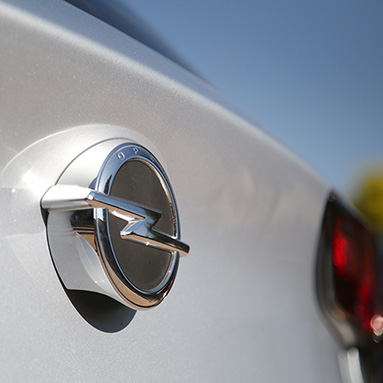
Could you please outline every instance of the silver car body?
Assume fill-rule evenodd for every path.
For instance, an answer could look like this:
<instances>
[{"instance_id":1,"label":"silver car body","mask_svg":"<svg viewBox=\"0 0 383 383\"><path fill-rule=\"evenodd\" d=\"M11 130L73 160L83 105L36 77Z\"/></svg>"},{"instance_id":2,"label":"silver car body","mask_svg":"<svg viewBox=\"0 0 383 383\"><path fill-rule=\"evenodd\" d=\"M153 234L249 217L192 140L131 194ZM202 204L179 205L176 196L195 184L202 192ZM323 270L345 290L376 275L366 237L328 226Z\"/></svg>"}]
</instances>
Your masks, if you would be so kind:
<instances>
[{"instance_id":1,"label":"silver car body","mask_svg":"<svg viewBox=\"0 0 383 383\"><path fill-rule=\"evenodd\" d=\"M0 3L0 125L1 133L0 170L1 200L0 341L0 381L89 382L109 381L278 382L340 382L339 347L325 326L317 303L314 280L317 245L324 208L331 187L299 160L239 114L207 83L133 39L63 1L9 1ZM40 203L41 197L76 156L96 143L113 138L121 138L144 145L160 160L171 181L180 213L182 237L191 247L190 255L182 259L174 288L163 304L150 311L127 314L123 309L97 314L104 327L92 324L80 315L63 289L51 259Z\"/></svg>"}]
</instances>

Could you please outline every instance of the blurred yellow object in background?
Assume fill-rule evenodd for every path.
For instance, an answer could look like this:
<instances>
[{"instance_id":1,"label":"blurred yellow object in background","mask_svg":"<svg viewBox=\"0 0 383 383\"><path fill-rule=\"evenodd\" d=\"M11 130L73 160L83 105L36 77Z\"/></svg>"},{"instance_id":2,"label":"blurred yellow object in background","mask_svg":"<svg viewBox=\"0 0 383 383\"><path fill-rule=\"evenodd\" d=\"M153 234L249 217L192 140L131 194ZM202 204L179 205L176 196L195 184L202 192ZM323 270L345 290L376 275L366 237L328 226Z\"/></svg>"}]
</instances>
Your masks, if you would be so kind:
<instances>
[{"instance_id":1,"label":"blurred yellow object in background","mask_svg":"<svg viewBox=\"0 0 383 383\"><path fill-rule=\"evenodd\" d=\"M354 195L353 201L355 205L367 219L374 231L383 231L383 167L381 168L366 172Z\"/></svg>"}]
</instances>

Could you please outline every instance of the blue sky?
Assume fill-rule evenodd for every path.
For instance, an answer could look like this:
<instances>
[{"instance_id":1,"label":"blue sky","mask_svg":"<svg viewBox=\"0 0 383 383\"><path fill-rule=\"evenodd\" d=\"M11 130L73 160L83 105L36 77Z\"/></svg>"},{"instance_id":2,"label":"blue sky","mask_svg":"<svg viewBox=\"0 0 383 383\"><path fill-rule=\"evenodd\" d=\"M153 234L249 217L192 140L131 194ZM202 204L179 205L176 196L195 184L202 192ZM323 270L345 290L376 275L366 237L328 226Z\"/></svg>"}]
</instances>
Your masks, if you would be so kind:
<instances>
[{"instance_id":1,"label":"blue sky","mask_svg":"<svg viewBox=\"0 0 383 383\"><path fill-rule=\"evenodd\" d=\"M383 0L368 1L306 0L253 1L215 0L206 1L144 0L137 2L129 0L128 4L178 51L201 75L212 83L234 104L266 131L290 148L339 189L347 192L353 182L356 170L369 162L383 162Z\"/></svg>"}]
</instances>

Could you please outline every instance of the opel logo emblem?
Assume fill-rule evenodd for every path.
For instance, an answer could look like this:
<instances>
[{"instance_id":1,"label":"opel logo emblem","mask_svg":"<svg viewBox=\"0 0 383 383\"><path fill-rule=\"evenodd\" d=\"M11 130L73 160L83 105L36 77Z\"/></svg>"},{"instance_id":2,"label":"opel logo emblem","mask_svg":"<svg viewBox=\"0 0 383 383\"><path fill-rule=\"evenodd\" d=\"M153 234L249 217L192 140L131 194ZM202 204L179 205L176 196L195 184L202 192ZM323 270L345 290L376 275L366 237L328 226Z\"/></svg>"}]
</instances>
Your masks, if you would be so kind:
<instances>
[{"instance_id":1,"label":"opel logo emblem","mask_svg":"<svg viewBox=\"0 0 383 383\"><path fill-rule=\"evenodd\" d=\"M168 294L174 282L180 258L189 253L189 246L180 241L180 231L178 214L174 194L164 170L153 154L140 145L113 140L104 142L89 149L76 158L66 169L56 184L49 188L43 197L41 204L43 209L48 212L47 223L48 240L53 260L59 275L66 288L97 292L111 297L129 307L136 309L147 309L157 306Z\"/></svg>"}]
</instances>

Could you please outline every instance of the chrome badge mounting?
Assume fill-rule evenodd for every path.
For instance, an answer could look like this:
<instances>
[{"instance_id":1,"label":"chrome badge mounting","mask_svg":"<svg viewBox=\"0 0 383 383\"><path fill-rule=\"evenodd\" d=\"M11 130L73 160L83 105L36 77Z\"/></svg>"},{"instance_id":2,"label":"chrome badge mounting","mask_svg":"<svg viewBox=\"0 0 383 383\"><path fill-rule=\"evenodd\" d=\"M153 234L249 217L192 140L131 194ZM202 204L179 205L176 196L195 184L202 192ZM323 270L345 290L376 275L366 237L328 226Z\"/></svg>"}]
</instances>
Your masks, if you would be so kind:
<instances>
[{"instance_id":1,"label":"chrome badge mounting","mask_svg":"<svg viewBox=\"0 0 383 383\"><path fill-rule=\"evenodd\" d=\"M148 309L156 306L166 297L174 282L180 256L186 255L189 251L189 247L180 241L180 232L178 216L175 200L168 178L158 161L150 152L141 146L119 140L111 140L96 145L81 154L67 167L57 183L46 192L42 199L41 205L48 213L47 223L48 239L52 257L59 275L66 288L70 290L83 290L96 292L110 296L126 306L136 309Z\"/></svg>"}]
</instances>

